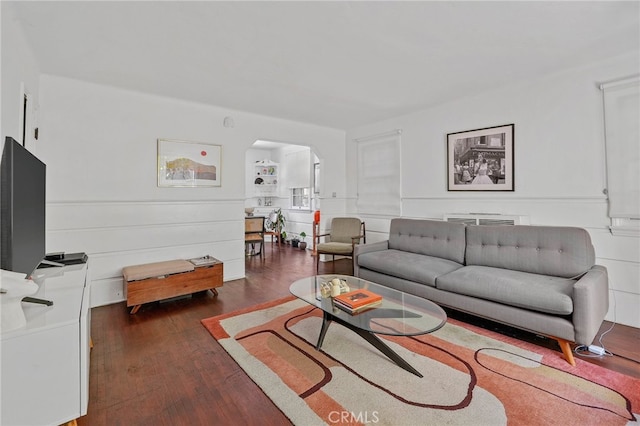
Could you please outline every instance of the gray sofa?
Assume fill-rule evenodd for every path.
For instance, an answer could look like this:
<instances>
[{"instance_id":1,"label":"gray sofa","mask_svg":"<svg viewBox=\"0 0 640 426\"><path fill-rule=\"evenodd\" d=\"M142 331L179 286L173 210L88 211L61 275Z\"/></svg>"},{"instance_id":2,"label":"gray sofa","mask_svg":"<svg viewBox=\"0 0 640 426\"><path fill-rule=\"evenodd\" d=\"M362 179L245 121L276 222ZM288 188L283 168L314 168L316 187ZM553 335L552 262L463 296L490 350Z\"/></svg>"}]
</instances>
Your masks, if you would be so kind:
<instances>
[{"instance_id":1,"label":"gray sofa","mask_svg":"<svg viewBox=\"0 0 640 426\"><path fill-rule=\"evenodd\" d=\"M356 246L354 254L354 275L358 277L429 299L437 304L557 339L568 363L575 364L570 344L590 345L595 337L608 310L608 279L606 267L595 265L595 255L589 234L584 229L572 227L527 226L479 226L441 221L396 218L391 221L388 241Z\"/></svg>"}]
</instances>

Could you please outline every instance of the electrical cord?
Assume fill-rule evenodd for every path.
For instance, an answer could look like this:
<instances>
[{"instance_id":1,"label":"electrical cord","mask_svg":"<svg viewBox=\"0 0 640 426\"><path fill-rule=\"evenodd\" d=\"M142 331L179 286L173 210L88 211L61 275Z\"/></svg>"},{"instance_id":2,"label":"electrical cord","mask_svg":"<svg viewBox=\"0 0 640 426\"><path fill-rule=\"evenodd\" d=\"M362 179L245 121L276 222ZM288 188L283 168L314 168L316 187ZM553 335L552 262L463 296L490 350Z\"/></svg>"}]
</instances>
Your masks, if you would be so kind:
<instances>
[{"instance_id":1,"label":"electrical cord","mask_svg":"<svg viewBox=\"0 0 640 426\"><path fill-rule=\"evenodd\" d=\"M575 354L584 358L599 358L605 356L614 356L614 354L604 348L603 347L604 353L600 354L594 353L589 350L588 346L582 345L578 345L574 350Z\"/></svg>"}]
</instances>

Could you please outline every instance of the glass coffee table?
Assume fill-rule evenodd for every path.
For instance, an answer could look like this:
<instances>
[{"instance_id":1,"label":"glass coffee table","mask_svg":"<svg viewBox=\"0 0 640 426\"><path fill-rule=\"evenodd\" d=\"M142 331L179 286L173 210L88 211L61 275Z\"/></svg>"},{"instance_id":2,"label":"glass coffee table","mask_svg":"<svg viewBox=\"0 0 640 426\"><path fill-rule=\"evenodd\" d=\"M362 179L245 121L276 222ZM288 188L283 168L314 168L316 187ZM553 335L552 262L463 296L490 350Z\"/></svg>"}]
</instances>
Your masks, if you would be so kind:
<instances>
[{"instance_id":1,"label":"glass coffee table","mask_svg":"<svg viewBox=\"0 0 640 426\"><path fill-rule=\"evenodd\" d=\"M355 332L397 364L404 369L418 376L423 377L420 373L382 341L376 334L396 336L412 336L425 334L433 332L443 327L447 320L447 316L443 309L429 300L386 287L372 282L351 276L330 274L308 277L295 281L290 287L290 292L298 298L322 310L323 314L323 320L316 348L320 349L330 323L335 322ZM351 314L335 306L334 299L321 291L323 284L329 282L335 278L345 280L350 290L365 289L382 296L382 303L375 307L356 314Z\"/></svg>"}]
</instances>

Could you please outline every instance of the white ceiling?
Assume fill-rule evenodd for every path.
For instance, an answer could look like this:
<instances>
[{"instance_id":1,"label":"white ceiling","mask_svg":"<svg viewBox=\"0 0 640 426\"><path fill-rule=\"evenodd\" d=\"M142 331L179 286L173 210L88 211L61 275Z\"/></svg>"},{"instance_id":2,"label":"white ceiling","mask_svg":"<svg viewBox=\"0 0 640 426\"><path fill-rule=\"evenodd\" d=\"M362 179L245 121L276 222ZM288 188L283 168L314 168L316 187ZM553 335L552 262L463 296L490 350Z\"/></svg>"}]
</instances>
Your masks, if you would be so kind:
<instances>
[{"instance_id":1,"label":"white ceiling","mask_svg":"<svg viewBox=\"0 0 640 426\"><path fill-rule=\"evenodd\" d=\"M604 59L640 49L640 1L474 2L415 1L411 2L215 2L155 1L1 2L2 8L11 7L33 49L42 72L250 112L344 129L414 111L555 71Z\"/></svg>"}]
</instances>

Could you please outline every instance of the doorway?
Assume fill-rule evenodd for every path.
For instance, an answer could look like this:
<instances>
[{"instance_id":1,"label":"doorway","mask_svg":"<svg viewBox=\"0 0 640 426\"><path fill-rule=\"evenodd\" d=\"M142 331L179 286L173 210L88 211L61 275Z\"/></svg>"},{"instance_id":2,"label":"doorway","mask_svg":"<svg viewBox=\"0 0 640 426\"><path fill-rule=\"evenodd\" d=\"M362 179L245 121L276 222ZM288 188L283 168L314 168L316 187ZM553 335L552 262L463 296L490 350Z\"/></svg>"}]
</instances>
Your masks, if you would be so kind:
<instances>
[{"instance_id":1,"label":"doorway","mask_svg":"<svg viewBox=\"0 0 640 426\"><path fill-rule=\"evenodd\" d=\"M286 218L285 232L288 240L303 233L309 236L313 235L313 212L320 209L319 193L315 192L314 188L319 188L319 180L321 176L319 165L320 160L311 147L305 145L263 140L258 140L246 151L245 192L245 212L251 211L253 215L262 215L267 217L279 208ZM309 246L312 246L311 241L307 241Z\"/></svg>"}]
</instances>

